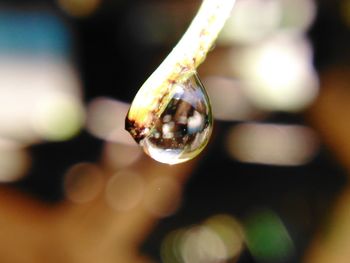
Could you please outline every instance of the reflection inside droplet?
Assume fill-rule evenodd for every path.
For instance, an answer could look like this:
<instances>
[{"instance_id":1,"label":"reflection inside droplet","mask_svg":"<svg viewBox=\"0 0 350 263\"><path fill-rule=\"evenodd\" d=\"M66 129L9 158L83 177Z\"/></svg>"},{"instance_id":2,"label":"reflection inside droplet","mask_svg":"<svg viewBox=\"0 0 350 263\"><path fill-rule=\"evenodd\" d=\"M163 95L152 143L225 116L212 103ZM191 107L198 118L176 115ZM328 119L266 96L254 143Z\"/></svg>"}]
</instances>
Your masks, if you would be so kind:
<instances>
[{"instance_id":1,"label":"reflection inside droplet","mask_svg":"<svg viewBox=\"0 0 350 263\"><path fill-rule=\"evenodd\" d=\"M210 136L213 124L211 109L207 93L204 88L197 75L194 74L182 82L177 82L171 85L168 91L170 95L166 105L163 111L157 114L157 116L149 127L144 127L143 132L144 136L141 138L134 136L135 140L139 141L140 144L148 155L159 162L170 164L177 164L192 159L200 153L206 145ZM126 128L132 135L136 133L128 118L126 121Z\"/></svg>"}]
</instances>

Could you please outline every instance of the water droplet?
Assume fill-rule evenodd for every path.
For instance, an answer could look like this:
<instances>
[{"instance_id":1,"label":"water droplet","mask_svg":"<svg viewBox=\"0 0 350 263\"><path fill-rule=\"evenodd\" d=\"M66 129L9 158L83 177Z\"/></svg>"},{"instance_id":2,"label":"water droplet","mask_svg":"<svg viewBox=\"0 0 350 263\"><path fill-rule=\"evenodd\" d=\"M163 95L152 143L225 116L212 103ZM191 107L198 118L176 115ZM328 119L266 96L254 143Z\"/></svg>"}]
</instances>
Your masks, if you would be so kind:
<instances>
[{"instance_id":1,"label":"water droplet","mask_svg":"<svg viewBox=\"0 0 350 263\"><path fill-rule=\"evenodd\" d=\"M126 120L126 128L137 142L141 145L146 153L154 159L160 162L170 164L175 164L187 161L197 156L204 148L208 142L212 130L213 122L210 103L206 92L196 73L179 82L172 83L168 89L166 95L162 96L163 100L159 102L158 110L153 110L148 114L152 114L152 121L146 126L141 125L137 120L130 119L128 114Z\"/></svg>"}]
</instances>

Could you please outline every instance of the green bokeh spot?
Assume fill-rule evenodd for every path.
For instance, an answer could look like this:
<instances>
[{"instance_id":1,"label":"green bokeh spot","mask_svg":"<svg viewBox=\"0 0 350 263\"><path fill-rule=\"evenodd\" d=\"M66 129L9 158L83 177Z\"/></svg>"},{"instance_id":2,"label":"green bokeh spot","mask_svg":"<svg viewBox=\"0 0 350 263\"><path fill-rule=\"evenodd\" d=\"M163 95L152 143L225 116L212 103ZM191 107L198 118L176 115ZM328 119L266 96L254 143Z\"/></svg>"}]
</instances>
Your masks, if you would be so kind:
<instances>
[{"instance_id":1,"label":"green bokeh spot","mask_svg":"<svg viewBox=\"0 0 350 263\"><path fill-rule=\"evenodd\" d=\"M277 215L270 211L261 211L263 212L256 213L252 215L247 219L245 224L245 228L247 243L249 249L252 255L260 262L282 262L292 256L294 249L292 241L285 227L280 219Z\"/></svg>"}]
</instances>

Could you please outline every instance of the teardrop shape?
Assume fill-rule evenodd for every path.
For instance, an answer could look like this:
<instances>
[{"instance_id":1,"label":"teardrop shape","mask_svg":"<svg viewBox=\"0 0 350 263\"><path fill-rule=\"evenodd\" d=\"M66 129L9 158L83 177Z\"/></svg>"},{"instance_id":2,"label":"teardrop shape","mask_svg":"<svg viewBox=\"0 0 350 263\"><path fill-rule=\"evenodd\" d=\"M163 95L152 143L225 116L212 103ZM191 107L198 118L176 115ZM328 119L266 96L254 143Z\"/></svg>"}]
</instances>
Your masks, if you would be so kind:
<instances>
[{"instance_id":1,"label":"teardrop shape","mask_svg":"<svg viewBox=\"0 0 350 263\"><path fill-rule=\"evenodd\" d=\"M167 93L162 96L157 108L148 113L152 115L152 120L147 126L143 126L138 123L137 119L130 119L130 113L126 119L126 128L137 142L142 146L144 151L151 157L160 162L170 164L175 164L187 161L197 156L204 148L207 144L211 134L213 123L211 108L208 96L196 73L193 74L178 82L170 84ZM129 113L134 105L132 104Z\"/></svg>"}]
</instances>

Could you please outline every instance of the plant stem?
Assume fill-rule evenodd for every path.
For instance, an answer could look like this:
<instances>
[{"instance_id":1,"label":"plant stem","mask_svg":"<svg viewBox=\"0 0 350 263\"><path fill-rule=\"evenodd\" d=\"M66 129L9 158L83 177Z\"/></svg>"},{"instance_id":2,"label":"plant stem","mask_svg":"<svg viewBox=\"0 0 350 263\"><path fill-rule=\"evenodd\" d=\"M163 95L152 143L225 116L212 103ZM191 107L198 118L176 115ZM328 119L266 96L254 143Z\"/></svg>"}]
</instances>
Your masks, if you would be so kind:
<instances>
[{"instance_id":1,"label":"plant stem","mask_svg":"<svg viewBox=\"0 0 350 263\"><path fill-rule=\"evenodd\" d=\"M196 69L205 59L229 15L236 0L204 0L199 10L188 29L175 47L162 63L146 81L137 93L127 116L128 120L135 127L126 127L129 131L133 129L141 132L146 132L145 130L161 112L161 110L169 99L169 88L176 82L183 81L192 74Z\"/></svg>"}]
</instances>

